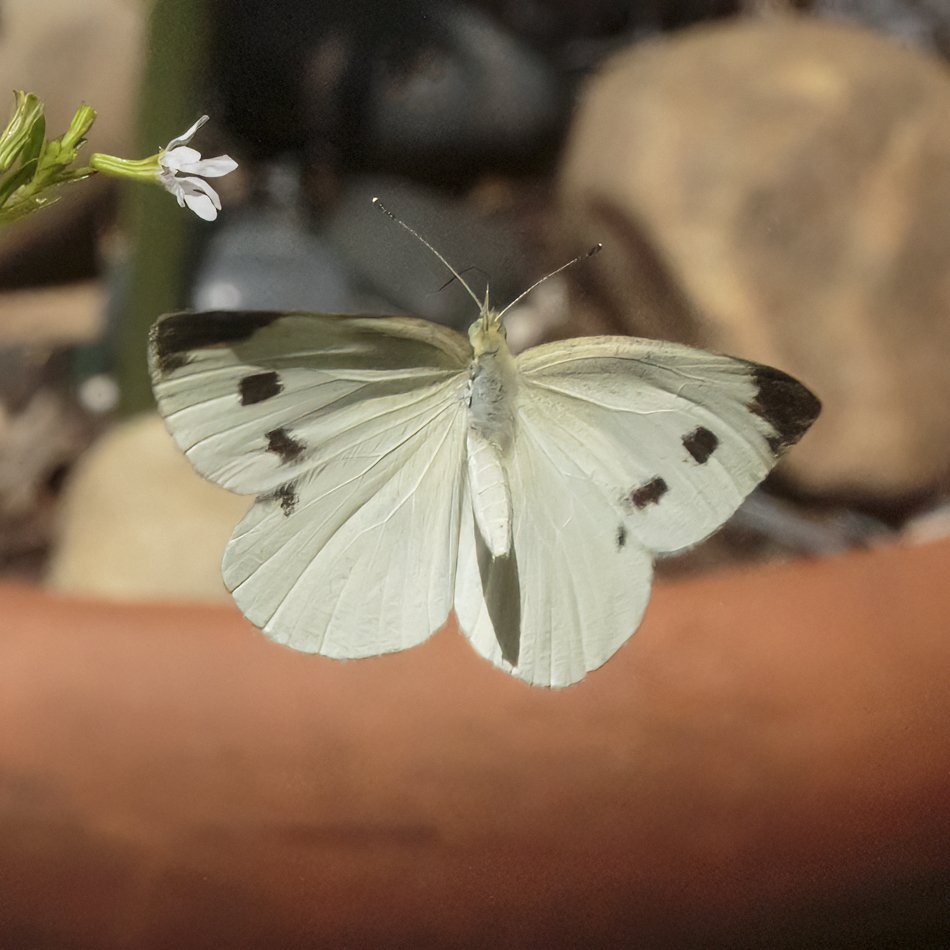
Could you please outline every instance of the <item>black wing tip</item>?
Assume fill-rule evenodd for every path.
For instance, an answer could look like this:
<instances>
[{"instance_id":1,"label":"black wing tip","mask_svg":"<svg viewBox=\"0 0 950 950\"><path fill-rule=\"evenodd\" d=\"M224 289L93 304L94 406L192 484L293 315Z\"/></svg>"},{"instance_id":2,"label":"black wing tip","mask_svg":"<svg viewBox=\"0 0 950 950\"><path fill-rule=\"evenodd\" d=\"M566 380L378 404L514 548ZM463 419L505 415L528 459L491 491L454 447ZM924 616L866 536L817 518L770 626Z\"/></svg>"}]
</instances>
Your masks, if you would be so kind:
<instances>
[{"instance_id":1,"label":"black wing tip","mask_svg":"<svg viewBox=\"0 0 950 950\"><path fill-rule=\"evenodd\" d=\"M768 440L774 453L778 454L798 442L818 417L822 408L820 400L805 386L793 377L775 368L756 364L751 375L758 390L748 409L766 421L775 431L775 435Z\"/></svg>"},{"instance_id":2,"label":"black wing tip","mask_svg":"<svg viewBox=\"0 0 950 950\"><path fill-rule=\"evenodd\" d=\"M155 322L149 331L149 343L154 365L161 376L166 376L188 363L190 351L200 349L243 342L284 315L280 312L254 311L211 311L197 312L183 311L164 315Z\"/></svg>"}]
</instances>

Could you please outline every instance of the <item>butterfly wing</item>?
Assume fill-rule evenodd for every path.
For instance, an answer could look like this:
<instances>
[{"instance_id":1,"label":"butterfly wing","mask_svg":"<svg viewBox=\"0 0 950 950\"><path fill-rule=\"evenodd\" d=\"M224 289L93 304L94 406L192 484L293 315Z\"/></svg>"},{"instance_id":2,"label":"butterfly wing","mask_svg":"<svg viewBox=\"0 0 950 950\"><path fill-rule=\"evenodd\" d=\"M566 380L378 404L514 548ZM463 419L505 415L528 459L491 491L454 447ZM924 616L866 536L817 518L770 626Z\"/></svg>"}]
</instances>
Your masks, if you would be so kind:
<instances>
[{"instance_id":1,"label":"butterfly wing","mask_svg":"<svg viewBox=\"0 0 950 950\"><path fill-rule=\"evenodd\" d=\"M464 495L455 607L461 626L481 654L513 674L537 685L566 686L606 661L635 630L648 601L653 553L674 551L699 542L721 525L772 467L783 449L798 440L819 412L818 400L791 377L766 367L673 344L617 337L602 337L559 342L529 350L519 356L518 428L507 464L513 516L513 552L507 560L486 558L469 512L470 498ZM518 610L506 605L501 591L517 590Z\"/></svg>"},{"instance_id":2,"label":"butterfly wing","mask_svg":"<svg viewBox=\"0 0 950 950\"><path fill-rule=\"evenodd\" d=\"M589 476L617 501L629 533L651 552L670 553L694 545L720 527L772 468L786 448L798 441L820 412L820 401L805 387L784 372L765 366L672 343L622 337L595 337L542 345L518 356L525 401L543 414L547 433L578 459Z\"/></svg>"},{"instance_id":3,"label":"butterfly wing","mask_svg":"<svg viewBox=\"0 0 950 950\"><path fill-rule=\"evenodd\" d=\"M443 623L451 607L457 547L461 472L464 463L466 370L471 354L467 341L454 331L415 319L300 314L212 313L167 315L152 328L149 363L159 408L176 442L203 475L231 490L260 495L225 549L223 579L246 616L274 639L298 649L336 657L359 657L402 649L422 641Z\"/></svg>"},{"instance_id":4,"label":"butterfly wing","mask_svg":"<svg viewBox=\"0 0 950 950\"><path fill-rule=\"evenodd\" d=\"M619 534L622 519L611 496L586 474L585 467L568 449L569 443L550 435L547 420L530 401L522 406L515 442L507 467L513 514L511 554L492 559L474 522L468 481L463 494L455 604L459 624L479 653L510 673L535 685L568 686L605 662L638 626L649 598L653 557L633 539Z\"/></svg>"}]
</instances>

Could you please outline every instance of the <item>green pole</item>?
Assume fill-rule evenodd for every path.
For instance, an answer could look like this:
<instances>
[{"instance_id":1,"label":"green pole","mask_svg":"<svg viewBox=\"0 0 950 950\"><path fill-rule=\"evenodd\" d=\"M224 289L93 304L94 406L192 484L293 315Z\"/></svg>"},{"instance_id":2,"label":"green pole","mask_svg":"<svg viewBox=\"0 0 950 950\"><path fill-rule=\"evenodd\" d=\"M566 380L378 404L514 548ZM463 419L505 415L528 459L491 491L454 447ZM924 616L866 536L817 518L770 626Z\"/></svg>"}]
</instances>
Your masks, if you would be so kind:
<instances>
[{"instance_id":1,"label":"green pole","mask_svg":"<svg viewBox=\"0 0 950 950\"><path fill-rule=\"evenodd\" d=\"M125 302L118 319L116 373L120 389L120 411L126 415L145 410L153 404L147 372L145 354L148 329L159 314L180 308L185 304L191 254L201 221L179 207L165 191L132 183L124 186L122 220L131 241ZM207 0L155 0L150 18L146 66L144 70L136 135L140 154L152 154L191 125L202 112L209 29Z\"/></svg>"}]
</instances>

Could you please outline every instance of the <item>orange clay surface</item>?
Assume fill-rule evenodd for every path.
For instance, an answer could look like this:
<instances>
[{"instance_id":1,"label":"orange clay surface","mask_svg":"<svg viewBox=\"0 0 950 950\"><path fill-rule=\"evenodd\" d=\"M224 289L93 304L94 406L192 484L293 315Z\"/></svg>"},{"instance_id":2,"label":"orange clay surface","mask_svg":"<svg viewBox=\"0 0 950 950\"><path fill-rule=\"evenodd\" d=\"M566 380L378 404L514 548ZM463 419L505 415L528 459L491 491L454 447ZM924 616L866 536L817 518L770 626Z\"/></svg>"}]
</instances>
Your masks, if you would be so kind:
<instances>
[{"instance_id":1,"label":"orange clay surface","mask_svg":"<svg viewBox=\"0 0 950 950\"><path fill-rule=\"evenodd\" d=\"M717 947L950 946L950 542L724 573L658 586L642 628L606 667L564 692L528 688L483 662L451 625L425 645L398 655L343 664L272 645L233 609L171 605L123 605L59 597L29 587L0 586L0 948L45 948L552 947Z\"/></svg>"}]
</instances>

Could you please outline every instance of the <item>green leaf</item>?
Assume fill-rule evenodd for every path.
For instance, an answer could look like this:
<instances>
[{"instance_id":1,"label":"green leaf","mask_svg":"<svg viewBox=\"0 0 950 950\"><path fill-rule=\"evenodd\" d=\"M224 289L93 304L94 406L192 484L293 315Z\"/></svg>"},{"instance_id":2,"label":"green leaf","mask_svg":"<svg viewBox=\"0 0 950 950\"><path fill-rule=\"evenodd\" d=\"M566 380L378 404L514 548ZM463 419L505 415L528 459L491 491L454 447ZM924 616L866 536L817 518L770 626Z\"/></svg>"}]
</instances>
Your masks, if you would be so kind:
<instances>
[{"instance_id":1,"label":"green leaf","mask_svg":"<svg viewBox=\"0 0 950 950\"><path fill-rule=\"evenodd\" d=\"M34 165L31 164L19 169L0 182L0 209L2 209L11 195L18 189L32 180L35 169Z\"/></svg>"},{"instance_id":2,"label":"green leaf","mask_svg":"<svg viewBox=\"0 0 950 950\"><path fill-rule=\"evenodd\" d=\"M46 125L45 118L41 113L32 124L26 144L21 153L20 159L23 166L31 162L38 162L42 153L45 139Z\"/></svg>"}]
</instances>

